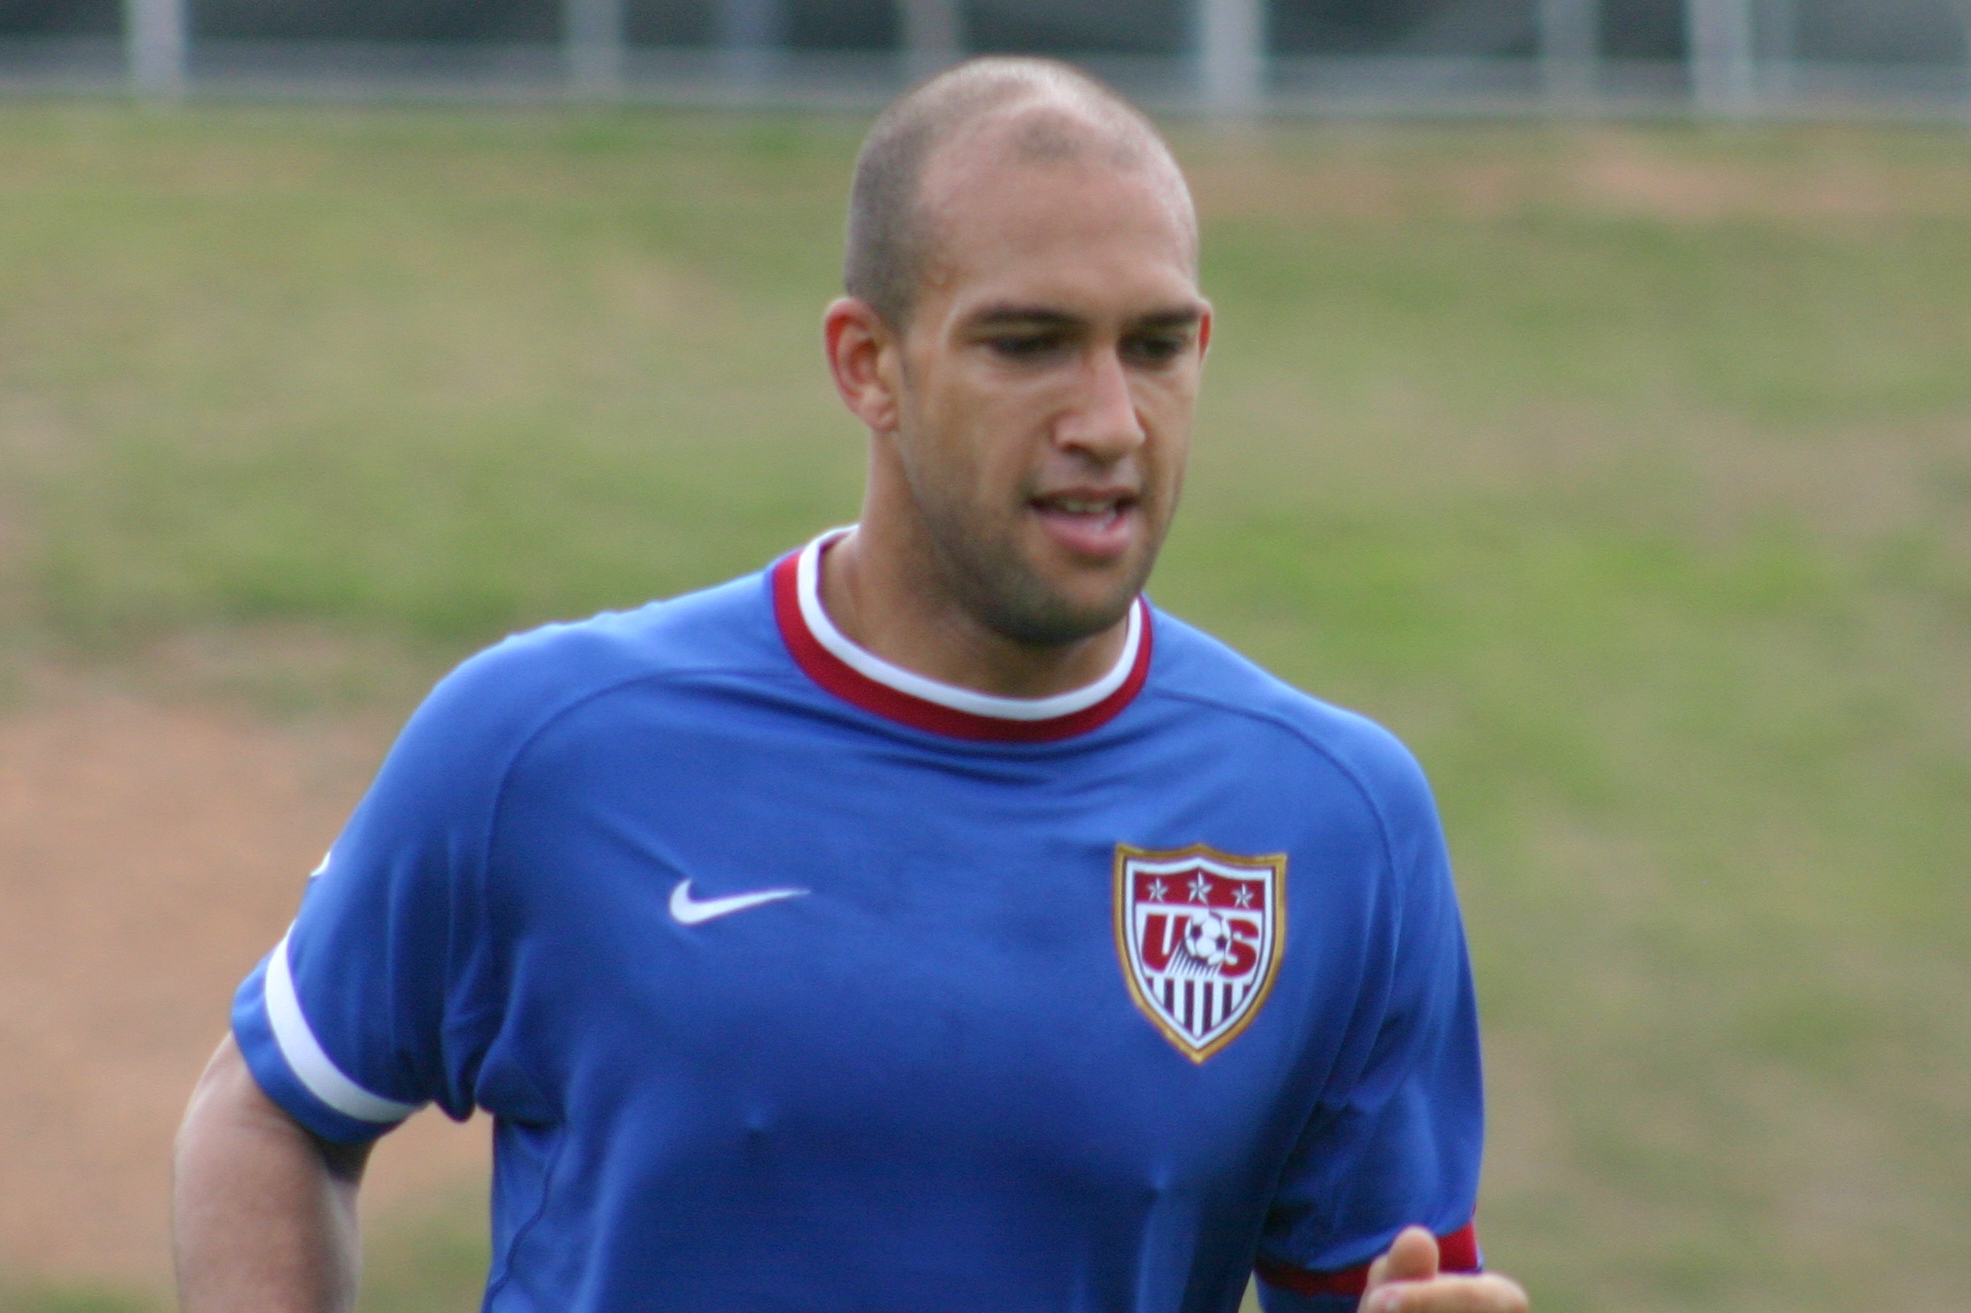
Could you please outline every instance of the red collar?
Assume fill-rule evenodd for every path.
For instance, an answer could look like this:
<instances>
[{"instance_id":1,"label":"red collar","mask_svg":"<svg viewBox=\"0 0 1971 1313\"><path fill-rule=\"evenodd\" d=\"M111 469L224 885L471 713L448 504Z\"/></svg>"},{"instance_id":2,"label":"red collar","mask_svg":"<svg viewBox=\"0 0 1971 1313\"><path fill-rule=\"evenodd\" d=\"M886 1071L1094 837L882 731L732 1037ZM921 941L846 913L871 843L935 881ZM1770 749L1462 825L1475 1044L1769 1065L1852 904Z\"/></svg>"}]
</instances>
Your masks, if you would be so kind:
<instances>
[{"instance_id":1,"label":"red collar","mask_svg":"<svg viewBox=\"0 0 1971 1313\"><path fill-rule=\"evenodd\" d=\"M833 626L819 602L819 566L822 552L845 531L832 531L778 562L770 571L775 618L787 648L801 669L823 689L863 709L920 730L976 741L1053 742L1091 731L1109 722L1131 702L1147 679L1152 647L1150 609L1140 597L1133 603L1128 641L1116 667L1094 685L1046 699L1019 699L990 696L933 681L899 668L854 645Z\"/></svg>"}]
</instances>

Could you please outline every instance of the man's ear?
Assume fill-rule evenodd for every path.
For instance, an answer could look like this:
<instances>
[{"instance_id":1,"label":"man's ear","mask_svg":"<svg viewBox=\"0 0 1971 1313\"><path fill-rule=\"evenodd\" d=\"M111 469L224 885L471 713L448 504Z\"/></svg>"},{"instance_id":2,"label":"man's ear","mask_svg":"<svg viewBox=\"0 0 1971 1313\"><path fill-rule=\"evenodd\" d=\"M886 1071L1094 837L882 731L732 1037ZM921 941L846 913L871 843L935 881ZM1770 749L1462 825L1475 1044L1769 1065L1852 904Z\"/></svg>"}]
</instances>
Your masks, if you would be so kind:
<instances>
[{"instance_id":1,"label":"man's ear","mask_svg":"<svg viewBox=\"0 0 1971 1313\"><path fill-rule=\"evenodd\" d=\"M824 315L824 344L833 380L846 406L874 432L888 432L897 428L901 371L900 344L897 335L876 311L861 299L844 296L830 304Z\"/></svg>"}]
</instances>

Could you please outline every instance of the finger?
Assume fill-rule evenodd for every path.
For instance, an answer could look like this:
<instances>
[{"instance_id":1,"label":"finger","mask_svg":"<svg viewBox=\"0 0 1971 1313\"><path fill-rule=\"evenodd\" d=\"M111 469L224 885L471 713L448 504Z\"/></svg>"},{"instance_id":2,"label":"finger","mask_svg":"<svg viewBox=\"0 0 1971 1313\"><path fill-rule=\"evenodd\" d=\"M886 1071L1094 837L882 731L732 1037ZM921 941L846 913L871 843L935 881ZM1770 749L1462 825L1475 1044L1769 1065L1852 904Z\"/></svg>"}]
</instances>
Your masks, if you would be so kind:
<instances>
[{"instance_id":1,"label":"finger","mask_svg":"<svg viewBox=\"0 0 1971 1313\"><path fill-rule=\"evenodd\" d=\"M1394 1282L1373 1290L1364 1301L1362 1313L1527 1313L1528 1303L1525 1292L1516 1282L1495 1273L1475 1276L1442 1276L1427 1280Z\"/></svg>"},{"instance_id":2,"label":"finger","mask_svg":"<svg viewBox=\"0 0 1971 1313\"><path fill-rule=\"evenodd\" d=\"M1372 1262L1367 1275L1364 1298L1358 1306L1362 1313L1368 1313L1374 1306L1370 1297L1378 1288L1392 1282L1410 1282L1426 1280L1438 1274L1439 1252L1435 1236L1425 1227L1411 1225L1400 1232L1387 1251Z\"/></svg>"},{"instance_id":3,"label":"finger","mask_svg":"<svg viewBox=\"0 0 1971 1313\"><path fill-rule=\"evenodd\" d=\"M1439 1253L1436 1237L1427 1229L1421 1226L1409 1226L1399 1234L1384 1257L1383 1282L1427 1280L1438 1275ZM1372 1268L1370 1286L1378 1284Z\"/></svg>"}]
</instances>

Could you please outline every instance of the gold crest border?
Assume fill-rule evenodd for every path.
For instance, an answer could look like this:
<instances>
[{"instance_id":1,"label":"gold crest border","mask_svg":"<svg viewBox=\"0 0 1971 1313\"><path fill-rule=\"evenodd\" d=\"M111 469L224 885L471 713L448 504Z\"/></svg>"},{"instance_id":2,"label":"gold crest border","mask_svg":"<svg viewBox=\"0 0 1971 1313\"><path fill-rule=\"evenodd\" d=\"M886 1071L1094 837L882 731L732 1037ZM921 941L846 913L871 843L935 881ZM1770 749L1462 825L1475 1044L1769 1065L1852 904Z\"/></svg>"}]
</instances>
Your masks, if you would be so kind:
<instances>
[{"instance_id":1,"label":"gold crest border","mask_svg":"<svg viewBox=\"0 0 1971 1313\"><path fill-rule=\"evenodd\" d=\"M1233 854L1199 843L1173 850L1150 850L1117 843L1113 871L1114 930L1120 967L1133 1002L1173 1046L1195 1063L1200 1065L1239 1037L1265 1006L1277 976L1286 946L1287 910L1286 884L1287 854L1281 853L1254 856ZM1272 868L1275 898L1272 951L1266 976L1256 988L1256 996L1239 1021L1229 1030L1202 1048L1192 1045L1143 995L1130 957L1127 918L1126 876L1129 860L1172 861L1201 856L1235 867Z\"/></svg>"}]
</instances>

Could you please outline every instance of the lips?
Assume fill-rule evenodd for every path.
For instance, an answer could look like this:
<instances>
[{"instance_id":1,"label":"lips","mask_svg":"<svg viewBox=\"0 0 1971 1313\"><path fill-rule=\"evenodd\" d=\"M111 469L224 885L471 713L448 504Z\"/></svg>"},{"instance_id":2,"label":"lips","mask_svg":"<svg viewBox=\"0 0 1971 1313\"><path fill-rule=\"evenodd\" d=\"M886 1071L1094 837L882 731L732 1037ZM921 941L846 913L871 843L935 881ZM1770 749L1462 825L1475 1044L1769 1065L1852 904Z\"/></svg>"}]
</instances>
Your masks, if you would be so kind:
<instances>
[{"instance_id":1,"label":"lips","mask_svg":"<svg viewBox=\"0 0 1971 1313\"><path fill-rule=\"evenodd\" d=\"M1131 490L1073 489L1034 497L1029 503L1051 540L1074 555L1097 560L1111 559L1128 550L1137 517L1138 498Z\"/></svg>"}]
</instances>

